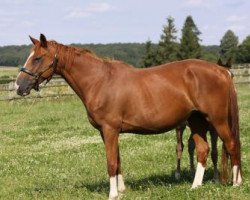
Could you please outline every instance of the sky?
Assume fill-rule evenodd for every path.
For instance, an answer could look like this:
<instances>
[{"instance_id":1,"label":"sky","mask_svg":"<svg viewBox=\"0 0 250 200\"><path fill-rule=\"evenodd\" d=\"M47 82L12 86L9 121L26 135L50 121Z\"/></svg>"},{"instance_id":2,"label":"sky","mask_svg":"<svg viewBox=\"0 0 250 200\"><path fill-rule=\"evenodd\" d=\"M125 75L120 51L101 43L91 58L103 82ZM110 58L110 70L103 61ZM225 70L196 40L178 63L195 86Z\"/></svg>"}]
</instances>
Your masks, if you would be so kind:
<instances>
[{"instance_id":1,"label":"sky","mask_svg":"<svg viewBox=\"0 0 250 200\"><path fill-rule=\"evenodd\" d=\"M173 16L175 25L178 31L178 39L180 39L182 27L187 16L191 15L198 28L202 33L200 36L202 45L219 45L221 39L227 30L231 29L239 38L240 43L250 34L250 0L0 0L0 46L13 45L30 44L29 35L38 38L40 33L45 34L48 39L52 39L64 44L79 43L96 43L137 42L142 43L149 39L156 44L159 41L162 30L168 16Z\"/></svg>"}]
</instances>

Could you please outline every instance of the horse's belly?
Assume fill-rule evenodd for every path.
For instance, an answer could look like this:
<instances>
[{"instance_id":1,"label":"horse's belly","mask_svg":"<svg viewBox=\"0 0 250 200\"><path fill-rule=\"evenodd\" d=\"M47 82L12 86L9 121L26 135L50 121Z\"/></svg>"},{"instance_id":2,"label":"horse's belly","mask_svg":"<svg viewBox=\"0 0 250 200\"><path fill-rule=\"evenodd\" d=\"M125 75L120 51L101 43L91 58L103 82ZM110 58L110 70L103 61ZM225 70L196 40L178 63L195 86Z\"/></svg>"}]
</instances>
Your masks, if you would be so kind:
<instances>
[{"instance_id":1,"label":"horse's belly","mask_svg":"<svg viewBox=\"0 0 250 200\"><path fill-rule=\"evenodd\" d=\"M173 111L169 110L162 110L161 112L157 113L150 113L150 112L146 114L144 113L137 113L129 118L125 119L123 119L122 126L122 132L149 133L158 133L165 132L171 130L181 123L186 120L191 112L191 110L187 108L184 109L178 108L177 109Z\"/></svg>"}]
</instances>

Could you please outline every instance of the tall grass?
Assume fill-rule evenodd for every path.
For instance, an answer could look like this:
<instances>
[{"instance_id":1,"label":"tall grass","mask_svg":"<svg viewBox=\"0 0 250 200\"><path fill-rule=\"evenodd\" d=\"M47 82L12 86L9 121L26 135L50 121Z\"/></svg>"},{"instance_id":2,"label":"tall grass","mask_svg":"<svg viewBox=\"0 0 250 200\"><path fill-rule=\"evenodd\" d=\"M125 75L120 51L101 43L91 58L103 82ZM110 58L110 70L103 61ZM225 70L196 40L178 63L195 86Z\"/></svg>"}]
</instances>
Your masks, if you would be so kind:
<instances>
[{"instance_id":1,"label":"tall grass","mask_svg":"<svg viewBox=\"0 0 250 200\"><path fill-rule=\"evenodd\" d=\"M104 147L98 132L88 122L85 110L81 102L75 96L57 99L23 100L4 102L0 102L0 199L108 199L109 185L106 167L106 161ZM250 87L239 87L240 124L242 147L242 154L244 181L243 185L235 188L230 185L220 185L212 182L212 166L210 156L205 174L204 186L191 191L192 178L188 170L188 159L187 148L184 149L182 164L183 172L180 181L175 181L173 173L176 163L175 147L176 143L174 131L159 135L144 136L128 134L120 135L120 148L122 159L122 167L127 188L122 199L242 199L250 199L250 172L249 168L250 160ZM187 129L184 138L186 148L189 133Z\"/></svg>"}]
</instances>

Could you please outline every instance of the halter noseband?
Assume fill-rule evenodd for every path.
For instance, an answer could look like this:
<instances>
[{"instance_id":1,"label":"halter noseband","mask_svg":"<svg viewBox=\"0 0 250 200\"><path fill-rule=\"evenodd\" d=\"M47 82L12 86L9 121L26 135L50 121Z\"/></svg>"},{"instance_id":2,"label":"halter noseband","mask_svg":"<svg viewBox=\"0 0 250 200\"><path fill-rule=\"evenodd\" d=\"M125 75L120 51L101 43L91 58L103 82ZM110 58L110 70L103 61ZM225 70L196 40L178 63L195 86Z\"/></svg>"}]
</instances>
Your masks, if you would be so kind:
<instances>
[{"instance_id":1,"label":"halter noseband","mask_svg":"<svg viewBox=\"0 0 250 200\"><path fill-rule=\"evenodd\" d=\"M35 89L38 90L39 88L38 81L40 77L45 78L42 75L47 71L52 68L53 70L53 72L51 76L46 79L46 83L44 84L47 84L52 78L56 70L56 66L58 61L57 56L57 54L55 54L53 61L43 70L39 72L35 73L34 73L30 70L24 67L21 68L20 71L25 73L33 77L33 81L34 79L36 86L35 84Z\"/></svg>"}]
</instances>

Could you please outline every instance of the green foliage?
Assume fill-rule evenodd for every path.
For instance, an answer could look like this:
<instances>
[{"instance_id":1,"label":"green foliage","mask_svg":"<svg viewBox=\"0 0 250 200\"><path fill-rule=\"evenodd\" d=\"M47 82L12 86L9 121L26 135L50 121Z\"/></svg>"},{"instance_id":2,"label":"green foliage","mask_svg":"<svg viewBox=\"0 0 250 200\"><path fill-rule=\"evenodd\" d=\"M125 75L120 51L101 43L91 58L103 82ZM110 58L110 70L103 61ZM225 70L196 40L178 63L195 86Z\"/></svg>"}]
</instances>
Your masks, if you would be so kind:
<instances>
[{"instance_id":1,"label":"green foliage","mask_svg":"<svg viewBox=\"0 0 250 200\"><path fill-rule=\"evenodd\" d=\"M210 62L212 62L217 63L219 58L219 53L220 49L219 46L215 45L210 45L208 46L202 46L201 49L202 47L201 55L201 59L206 60Z\"/></svg>"},{"instance_id":2,"label":"green foliage","mask_svg":"<svg viewBox=\"0 0 250 200\"><path fill-rule=\"evenodd\" d=\"M155 52L152 46L152 42L149 40L148 40L145 45L145 55L143 57L142 62L142 66L145 67L150 67L154 65L155 63Z\"/></svg>"},{"instance_id":3,"label":"green foliage","mask_svg":"<svg viewBox=\"0 0 250 200\"><path fill-rule=\"evenodd\" d=\"M83 47L91 50L97 54L99 56L103 57L107 57L123 61L129 64L136 66L140 66L140 60L144 54L145 53L145 49L144 48L145 44L135 43L115 43L113 44L72 44L72 46L74 46ZM10 46L0 47L0 66L14 66L23 65L28 56L29 52L31 48L31 45L24 45L20 46Z\"/></svg>"},{"instance_id":4,"label":"green foliage","mask_svg":"<svg viewBox=\"0 0 250 200\"><path fill-rule=\"evenodd\" d=\"M86 48L92 51L96 54L101 57L107 57L113 59L124 61L124 62L137 67L140 67L141 63L141 59L145 53L145 44L135 43L114 43L112 44L72 44L72 46L76 46Z\"/></svg>"},{"instance_id":5,"label":"green foliage","mask_svg":"<svg viewBox=\"0 0 250 200\"><path fill-rule=\"evenodd\" d=\"M1 142L0 149L0 199L8 200L13 199L73 199L82 199L86 200L97 199L108 199L109 183L107 174L105 150L100 134L89 124L86 113L80 100L75 97L68 98L33 100L22 100L7 102L0 102L0 114L1 118L0 135ZM127 188L122 199L126 200L137 199L181 199L237 199L244 200L249 199L250 193L250 144L249 139L250 125L250 92L249 87L238 88L240 115L240 123L242 151L243 185L236 187L229 185L216 184L212 181L213 173L212 162L209 154L205 175L204 185L194 190L190 190L193 179L189 174L189 161L187 147L187 141L190 134L187 128L183 141L185 146L182 158L182 166L183 172L179 181L175 180L173 172L176 166L176 155L175 151L176 139L174 130L165 134L140 136L142 135L120 134L120 151L122 159L122 168Z\"/></svg>"},{"instance_id":6,"label":"green foliage","mask_svg":"<svg viewBox=\"0 0 250 200\"><path fill-rule=\"evenodd\" d=\"M198 58L202 57L201 56L201 48L199 42L200 41L199 36L201 33L198 29L193 20L191 16L188 16L185 21L182 31L182 37L180 42L180 46L178 55L179 59Z\"/></svg>"},{"instance_id":7,"label":"green foliage","mask_svg":"<svg viewBox=\"0 0 250 200\"><path fill-rule=\"evenodd\" d=\"M236 60L238 61L236 62L243 63L250 63L250 36L247 36L246 38L239 47L237 54Z\"/></svg>"},{"instance_id":8,"label":"green foliage","mask_svg":"<svg viewBox=\"0 0 250 200\"><path fill-rule=\"evenodd\" d=\"M223 62L227 62L227 60L232 59L232 61L234 61L236 56L236 54L238 43L238 38L234 33L232 30L228 30L224 35L221 40L220 45L220 53L221 59Z\"/></svg>"},{"instance_id":9,"label":"green foliage","mask_svg":"<svg viewBox=\"0 0 250 200\"><path fill-rule=\"evenodd\" d=\"M172 61L177 60L177 56L178 46L176 41L177 37L176 35L177 31L174 24L174 20L172 17L168 17L167 19L167 23L164 27L163 25L163 32L160 39L158 46L156 58L156 62L157 64L161 64Z\"/></svg>"},{"instance_id":10,"label":"green foliage","mask_svg":"<svg viewBox=\"0 0 250 200\"><path fill-rule=\"evenodd\" d=\"M31 48L31 46L29 45L22 45L20 46L10 46L0 47L0 66L14 66L23 65L28 56L29 52Z\"/></svg>"}]
</instances>

